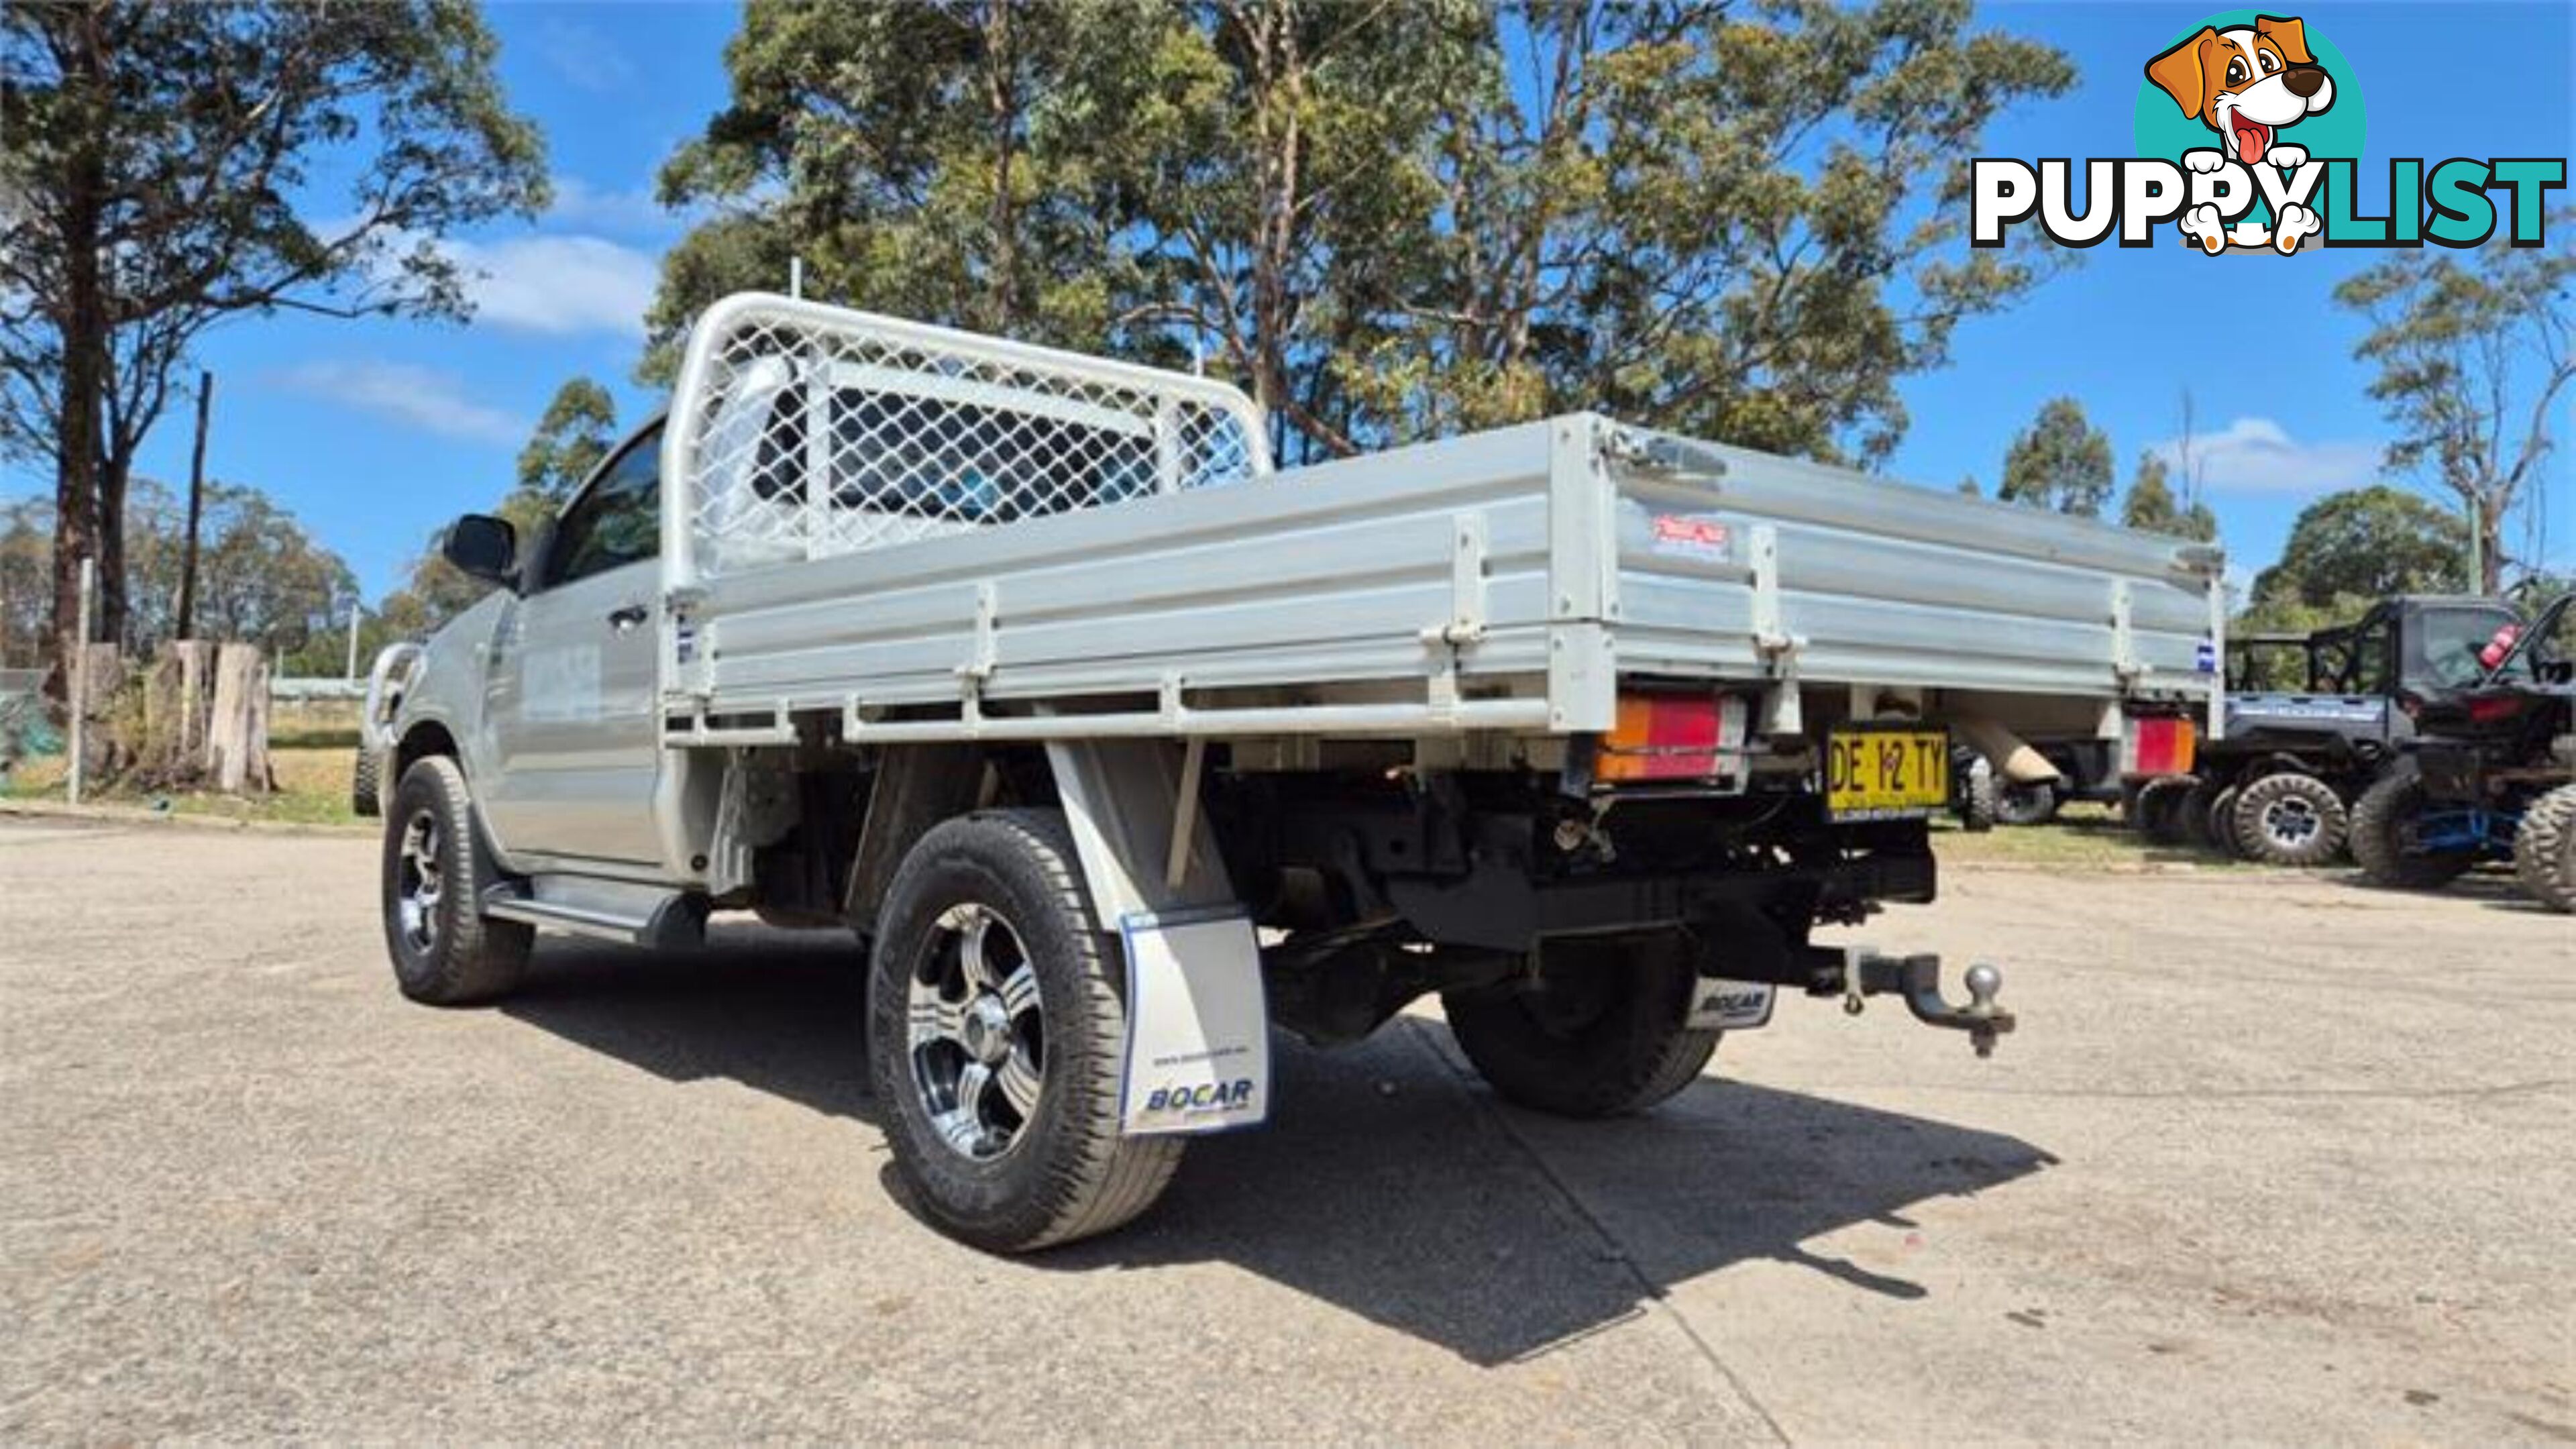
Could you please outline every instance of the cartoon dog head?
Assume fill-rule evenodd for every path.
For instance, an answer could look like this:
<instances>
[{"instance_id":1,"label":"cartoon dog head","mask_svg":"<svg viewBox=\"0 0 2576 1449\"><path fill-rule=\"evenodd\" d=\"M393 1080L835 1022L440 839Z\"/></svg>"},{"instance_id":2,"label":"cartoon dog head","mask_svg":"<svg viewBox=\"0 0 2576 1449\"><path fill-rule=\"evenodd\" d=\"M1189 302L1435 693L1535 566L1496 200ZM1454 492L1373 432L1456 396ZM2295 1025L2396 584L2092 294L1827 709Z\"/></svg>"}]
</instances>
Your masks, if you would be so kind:
<instances>
[{"instance_id":1,"label":"cartoon dog head","mask_svg":"<svg viewBox=\"0 0 2576 1449\"><path fill-rule=\"evenodd\" d=\"M2258 15L2253 26L2218 30L2209 26L2152 59L2145 67L2146 77L2170 95L2187 115L2196 116L2226 140L2226 151L2235 159L2252 166L2270 151L2278 130L2331 107L2334 96L2333 82L2308 51L2300 19Z\"/></svg>"}]
</instances>

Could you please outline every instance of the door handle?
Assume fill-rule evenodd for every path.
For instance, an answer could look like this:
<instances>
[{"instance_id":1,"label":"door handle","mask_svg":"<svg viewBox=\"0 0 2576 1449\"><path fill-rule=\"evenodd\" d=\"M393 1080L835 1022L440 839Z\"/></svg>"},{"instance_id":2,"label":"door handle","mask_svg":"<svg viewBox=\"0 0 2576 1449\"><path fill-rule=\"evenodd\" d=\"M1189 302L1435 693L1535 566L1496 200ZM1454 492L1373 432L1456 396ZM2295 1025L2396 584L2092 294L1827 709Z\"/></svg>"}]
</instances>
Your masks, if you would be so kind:
<instances>
[{"instance_id":1,"label":"door handle","mask_svg":"<svg viewBox=\"0 0 2576 1449\"><path fill-rule=\"evenodd\" d=\"M611 611L606 617L610 625L619 632L626 632L644 623L650 613L645 605L629 604Z\"/></svg>"}]
</instances>

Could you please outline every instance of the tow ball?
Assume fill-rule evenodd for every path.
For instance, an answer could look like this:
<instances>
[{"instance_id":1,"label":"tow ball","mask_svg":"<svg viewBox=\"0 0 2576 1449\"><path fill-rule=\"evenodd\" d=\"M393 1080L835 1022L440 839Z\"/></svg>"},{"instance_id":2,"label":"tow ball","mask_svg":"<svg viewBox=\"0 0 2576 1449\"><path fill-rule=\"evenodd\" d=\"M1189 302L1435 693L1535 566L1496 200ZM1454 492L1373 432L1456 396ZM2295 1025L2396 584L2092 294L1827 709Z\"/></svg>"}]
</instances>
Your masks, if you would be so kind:
<instances>
[{"instance_id":1,"label":"tow ball","mask_svg":"<svg viewBox=\"0 0 2576 1449\"><path fill-rule=\"evenodd\" d=\"M1866 996L1899 992L1915 1019L1928 1025L1966 1031L1979 1058L1991 1057L1997 1038L2016 1029L2015 1015L1996 1004L2003 976L1993 964L1975 963L1963 975L1970 999L1966 1005L1954 1005L1941 994L1939 955L1886 956L1865 948L1849 948L1845 953L1841 984L1847 1014L1861 1014Z\"/></svg>"}]
</instances>

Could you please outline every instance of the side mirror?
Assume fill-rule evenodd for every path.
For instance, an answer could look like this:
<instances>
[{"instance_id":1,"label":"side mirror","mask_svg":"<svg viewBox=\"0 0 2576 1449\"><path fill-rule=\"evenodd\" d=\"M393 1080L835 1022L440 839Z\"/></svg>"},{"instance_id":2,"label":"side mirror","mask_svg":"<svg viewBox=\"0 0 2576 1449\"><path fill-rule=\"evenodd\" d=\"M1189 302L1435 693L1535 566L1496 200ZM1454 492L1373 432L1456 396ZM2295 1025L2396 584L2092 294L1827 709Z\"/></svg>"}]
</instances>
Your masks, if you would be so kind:
<instances>
[{"instance_id":1,"label":"side mirror","mask_svg":"<svg viewBox=\"0 0 2576 1449\"><path fill-rule=\"evenodd\" d=\"M447 561L469 576L508 588L515 583L518 564L515 526L503 519L491 515L470 514L461 517L447 530L441 550Z\"/></svg>"}]
</instances>

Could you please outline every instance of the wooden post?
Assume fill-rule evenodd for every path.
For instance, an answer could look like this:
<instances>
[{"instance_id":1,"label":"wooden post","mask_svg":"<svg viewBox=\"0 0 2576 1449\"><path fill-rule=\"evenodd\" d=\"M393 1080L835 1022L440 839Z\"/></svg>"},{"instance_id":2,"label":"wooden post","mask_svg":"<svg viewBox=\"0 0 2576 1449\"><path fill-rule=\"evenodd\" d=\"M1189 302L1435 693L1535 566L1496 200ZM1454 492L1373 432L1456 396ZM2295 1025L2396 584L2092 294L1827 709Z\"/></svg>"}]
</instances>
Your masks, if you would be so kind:
<instances>
[{"instance_id":1,"label":"wooden post","mask_svg":"<svg viewBox=\"0 0 2576 1449\"><path fill-rule=\"evenodd\" d=\"M204 755L204 734L206 722L211 716L215 645L202 641L179 641L171 646L178 654L183 705L180 736L173 760L174 764L191 771L199 768Z\"/></svg>"},{"instance_id":2,"label":"wooden post","mask_svg":"<svg viewBox=\"0 0 2576 1449\"><path fill-rule=\"evenodd\" d=\"M186 768L199 758L202 743L197 738L198 721L206 714L201 708L202 698L208 688L209 660L208 646L199 641L175 640L165 648L175 654L178 667L179 711L179 730L172 760L174 766Z\"/></svg>"},{"instance_id":3,"label":"wooden post","mask_svg":"<svg viewBox=\"0 0 2576 1449\"><path fill-rule=\"evenodd\" d=\"M70 674L69 745L67 800L75 806L81 802L84 780L87 737L86 717L90 707L90 662L88 646L92 628L93 599L96 585L95 558L85 557L80 562L77 616L77 640L74 659L65 662Z\"/></svg>"},{"instance_id":4,"label":"wooden post","mask_svg":"<svg viewBox=\"0 0 2576 1449\"><path fill-rule=\"evenodd\" d=\"M273 789L273 774L268 754L268 666L259 648L252 644L224 643L216 648L213 703L206 738L206 768L212 787L225 793Z\"/></svg>"},{"instance_id":5,"label":"wooden post","mask_svg":"<svg viewBox=\"0 0 2576 1449\"><path fill-rule=\"evenodd\" d=\"M213 644L194 641L172 641L163 645L143 684L143 736L136 744L134 763L142 781L151 788L184 788L195 783L203 773L205 756L204 723L210 716Z\"/></svg>"},{"instance_id":6,"label":"wooden post","mask_svg":"<svg viewBox=\"0 0 2576 1449\"><path fill-rule=\"evenodd\" d=\"M211 370L201 370L197 401L195 429L184 538L181 581L173 636L180 639L192 638L203 492L203 475L212 381Z\"/></svg>"}]
</instances>

